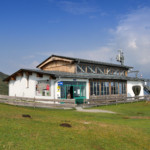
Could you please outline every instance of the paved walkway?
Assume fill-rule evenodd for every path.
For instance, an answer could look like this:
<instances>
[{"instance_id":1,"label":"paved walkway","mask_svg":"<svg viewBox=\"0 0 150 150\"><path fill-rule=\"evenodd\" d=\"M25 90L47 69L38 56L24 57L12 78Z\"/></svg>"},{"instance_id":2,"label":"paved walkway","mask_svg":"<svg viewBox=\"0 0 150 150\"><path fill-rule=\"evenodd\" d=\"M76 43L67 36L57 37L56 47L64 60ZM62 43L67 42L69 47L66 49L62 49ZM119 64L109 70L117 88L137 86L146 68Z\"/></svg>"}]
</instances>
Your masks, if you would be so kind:
<instances>
[{"instance_id":1,"label":"paved walkway","mask_svg":"<svg viewBox=\"0 0 150 150\"><path fill-rule=\"evenodd\" d=\"M81 107L76 107L76 110L81 112L85 112L98 113L108 113L117 114L114 112L106 110L94 109L84 109Z\"/></svg>"}]
</instances>

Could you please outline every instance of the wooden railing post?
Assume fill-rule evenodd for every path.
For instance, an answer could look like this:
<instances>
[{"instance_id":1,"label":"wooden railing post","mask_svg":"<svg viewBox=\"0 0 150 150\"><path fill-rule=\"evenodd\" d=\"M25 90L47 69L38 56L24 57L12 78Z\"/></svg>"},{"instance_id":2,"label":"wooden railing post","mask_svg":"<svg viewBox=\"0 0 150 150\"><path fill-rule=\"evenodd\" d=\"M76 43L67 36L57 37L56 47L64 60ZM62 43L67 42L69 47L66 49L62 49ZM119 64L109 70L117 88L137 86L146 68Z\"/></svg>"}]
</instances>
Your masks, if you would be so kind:
<instances>
[{"instance_id":1,"label":"wooden railing post","mask_svg":"<svg viewBox=\"0 0 150 150\"><path fill-rule=\"evenodd\" d=\"M35 96L34 98L34 102L33 100L34 108L35 110L35 104L36 106L35 100Z\"/></svg>"}]
</instances>

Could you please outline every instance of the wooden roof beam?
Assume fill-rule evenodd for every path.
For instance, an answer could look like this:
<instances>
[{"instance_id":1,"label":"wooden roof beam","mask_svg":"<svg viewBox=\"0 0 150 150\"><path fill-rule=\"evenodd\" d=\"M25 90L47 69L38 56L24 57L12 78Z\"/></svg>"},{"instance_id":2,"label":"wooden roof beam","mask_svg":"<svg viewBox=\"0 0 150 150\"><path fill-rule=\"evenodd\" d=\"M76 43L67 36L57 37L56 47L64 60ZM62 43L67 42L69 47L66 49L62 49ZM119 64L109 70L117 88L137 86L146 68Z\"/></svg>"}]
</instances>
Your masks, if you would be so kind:
<instances>
[{"instance_id":1,"label":"wooden roof beam","mask_svg":"<svg viewBox=\"0 0 150 150\"><path fill-rule=\"evenodd\" d=\"M41 77L39 78L43 77L43 74L37 73L37 77Z\"/></svg>"},{"instance_id":2,"label":"wooden roof beam","mask_svg":"<svg viewBox=\"0 0 150 150\"><path fill-rule=\"evenodd\" d=\"M14 80L12 81L16 80L16 77L12 77L14 76L10 77L10 80Z\"/></svg>"}]
</instances>

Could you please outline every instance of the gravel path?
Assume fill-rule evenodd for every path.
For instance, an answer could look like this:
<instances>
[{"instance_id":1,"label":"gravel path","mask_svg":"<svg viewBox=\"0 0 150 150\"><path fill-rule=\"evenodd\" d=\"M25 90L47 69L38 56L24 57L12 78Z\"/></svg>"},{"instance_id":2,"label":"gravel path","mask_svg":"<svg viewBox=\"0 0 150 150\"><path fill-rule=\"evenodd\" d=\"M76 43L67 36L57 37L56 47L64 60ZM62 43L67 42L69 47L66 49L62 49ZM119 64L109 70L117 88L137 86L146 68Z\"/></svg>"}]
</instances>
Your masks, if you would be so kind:
<instances>
[{"instance_id":1,"label":"gravel path","mask_svg":"<svg viewBox=\"0 0 150 150\"><path fill-rule=\"evenodd\" d=\"M85 112L98 113L108 113L117 114L114 112L106 110L94 109L84 109L81 107L76 107L76 110L81 112Z\"/></svg>"}]
</instances>

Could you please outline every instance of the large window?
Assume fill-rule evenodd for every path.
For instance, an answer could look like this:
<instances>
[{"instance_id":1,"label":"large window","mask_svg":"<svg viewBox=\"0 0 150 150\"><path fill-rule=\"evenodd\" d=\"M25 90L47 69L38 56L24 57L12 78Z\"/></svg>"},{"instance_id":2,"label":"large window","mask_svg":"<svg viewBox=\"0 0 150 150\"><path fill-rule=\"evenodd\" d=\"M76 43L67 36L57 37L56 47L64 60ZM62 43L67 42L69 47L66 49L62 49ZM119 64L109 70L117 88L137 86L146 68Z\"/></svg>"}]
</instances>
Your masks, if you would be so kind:
<instances>
[{"instance_id":1,"label":"large window","mask_svg":"<svg viewBox=\"0 0 150 150\"><path fill-rule=\"evenodd\" d=\"M119 85L119 94L126 94L126 83L124 82L120 82Z\"/></svg>"},{"instance_id":2,"label":"large window","mask_svg":"<svg viewBox=\"0 0 150 150\"><path fill-rule=\"evenodd\" d=\"M123 93L122 88L122 83L120 81L119 86L119 94L122 94Z\"/></svg>"},{"instance_id":3,"label":"large window","mask_svg":"<svg viewBox=\"0 0 150 150\"><path fill-rule=\"evenodd\" d=\"M126 84L124 83L122 83L122 94L126 94Z\"/></svg>"},{"instance_id":4,"label":"large window","mask_svg":"<svg viewBox=\"0 0 150 150\"><path fill-rule=\"evenodd\" d=\"M92 81L90 83L90 93L91 97L92 95L96 96L101 95L106 95L113 94L111 95L120 94L126 94L126 82L110 82L112 81L108 82ZM108 90L111 89L111 91Z\"/></svg>"},{"instance_id":5,"label":"large window","mask_svg":"<svg viewBox=\"0 0 150 150\"><path fill-rule=\"evenodd\" d=\"M101 85L101 95L109 95L109 82L102 82Z\"/></svg>"},{"instance_id":6,"label":"large window","mask_svg":"<svg viewBox=\"0 0 150 150\"><path fill-rule=\"evenodd\" d=\"M111 82L111 94L118 94L118 82Z\"/></svg>"},{"instance_id":7,"label":"large window","mask_svg":"<svg viewBox=\"0 0 150 150\"><path fill-rule=\"evenodd\" d=\"M96 82L90 82L90 95L94 95L97 96L95 95L100 95L100 87L99 89L100 83L95 81Z\"/></svg>"},{"instance_id":8,"label":"large window","mask_svg":"<svg viewBox=\"0 0 150 150\"><path fill-rule=\"evenodd\" d=\"M50 96L50 81L48 80L39 80L41 81L37 81L36 88L36 95L39 96Z\"/></svg>"}]
</instances>

